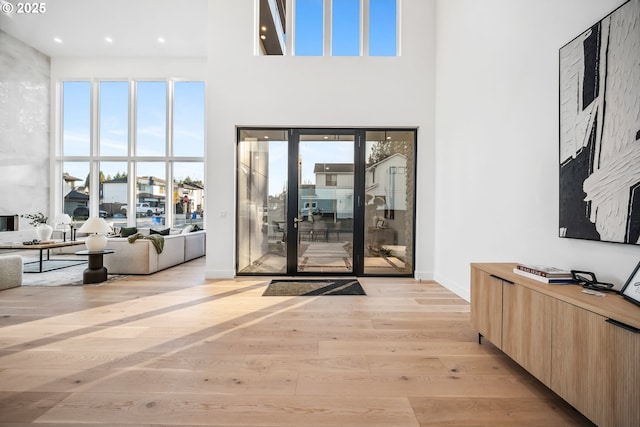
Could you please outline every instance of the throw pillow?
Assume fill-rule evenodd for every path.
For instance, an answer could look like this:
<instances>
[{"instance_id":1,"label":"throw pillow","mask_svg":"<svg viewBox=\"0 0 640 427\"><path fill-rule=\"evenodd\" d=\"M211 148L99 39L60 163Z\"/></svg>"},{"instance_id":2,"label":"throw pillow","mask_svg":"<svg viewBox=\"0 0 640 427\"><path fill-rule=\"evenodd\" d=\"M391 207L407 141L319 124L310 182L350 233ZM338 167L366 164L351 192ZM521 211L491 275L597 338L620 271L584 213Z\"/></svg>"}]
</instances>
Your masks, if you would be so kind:
<instances>
[{"instance_id":1,"label":"throw pillow","mask_svg":"<svg viewBox=\"0 0 640 427\"><path fill-rule=\"evenodd\" d=\"M194 224L192 230L190 230L194 232L197 231L202 230L204 229L199 226L200 225Z\"/></svg>"},{"instance_id":2,"label":"throw pillow","mask_svg":"<svg viewBox=\"0 0 640 427\"><path fill-rule=\"evenodd\" d=\"M190 233L192 231L193 227L192 225L187 225L187 226L183 228L181 233L184 234Z\"/></svg>"},{"instance_id":3,"label":"throw pillow","mask_svg":"<svg viewBox=\"0 0 640 427\"><path fill-rule=\"evenodd\" d=\"M150 234L154 235L153 234L166 236L170 235L170 228L165 228L167 229L159 230L151 229L150 232Z\"/></svg>"},{"instance_id":4,"label":"throw pillow","mask_svg":"<svg viewBox=\"0 0 640 427\"><path fill-rule=\"evenodd\" d=\"M127 237L137 233L138 232L137 227L122 227L120 231L121 238L122 237Z\"/></svg>"}]
</instances>

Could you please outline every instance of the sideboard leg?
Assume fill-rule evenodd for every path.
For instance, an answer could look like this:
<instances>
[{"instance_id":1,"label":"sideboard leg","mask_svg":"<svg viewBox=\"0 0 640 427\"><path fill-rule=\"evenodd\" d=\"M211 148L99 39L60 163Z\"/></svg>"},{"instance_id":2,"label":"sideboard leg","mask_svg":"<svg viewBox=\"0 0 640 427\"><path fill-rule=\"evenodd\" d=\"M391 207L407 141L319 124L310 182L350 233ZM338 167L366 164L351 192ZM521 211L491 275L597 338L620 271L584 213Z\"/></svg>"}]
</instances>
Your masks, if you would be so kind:
<instances>
[{"instance_id":1,"label":"sideboard leg","mask_svg":"<svg viewBox=\"0 0 640 427\"><path fill-rule=\"evenodd\" d=\"M482 340L483 336L481 333L478 333L478 344L482 344Z\"/></svg>"}]
</instances>

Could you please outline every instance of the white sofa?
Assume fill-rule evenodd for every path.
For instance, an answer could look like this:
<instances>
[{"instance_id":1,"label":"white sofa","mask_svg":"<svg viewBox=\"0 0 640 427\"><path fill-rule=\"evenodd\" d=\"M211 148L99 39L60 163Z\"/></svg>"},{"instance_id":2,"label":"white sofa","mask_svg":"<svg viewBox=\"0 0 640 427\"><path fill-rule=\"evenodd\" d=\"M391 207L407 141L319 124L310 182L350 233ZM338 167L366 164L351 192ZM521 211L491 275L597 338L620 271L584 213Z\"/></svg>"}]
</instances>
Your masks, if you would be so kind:
<instances>
[{"instance_id":1,"label":"white sofa","mask_svg":"<svg viewBox=\"0 0 640 427\"><path fill-rule=\"evenodd\" d=\"M185 262L205 255L205 244L206 232L202 230L193 232L163 236L164 240L164 247L162 252L158 254L152 240L139 238L132 243L128 242L128 237L112 237L108 239L107 249L113 249L116 253L104 255L103 262L109 274L150 274Z\"/></svg>"}]
</instances>

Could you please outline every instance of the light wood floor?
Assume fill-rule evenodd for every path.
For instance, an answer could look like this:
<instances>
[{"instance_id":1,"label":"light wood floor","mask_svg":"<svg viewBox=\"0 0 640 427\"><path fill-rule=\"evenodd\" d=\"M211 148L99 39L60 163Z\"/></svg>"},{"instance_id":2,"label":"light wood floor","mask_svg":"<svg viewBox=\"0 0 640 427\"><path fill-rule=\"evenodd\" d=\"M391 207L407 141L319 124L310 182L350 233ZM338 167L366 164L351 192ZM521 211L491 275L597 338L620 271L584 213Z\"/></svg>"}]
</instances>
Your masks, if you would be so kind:
<instances>
[{"instance_id":1,"label":"light wood floor","mask_svg":"<svg viewBox=\"0 0 640 427\"><path fill-rule=\"evenodd\" d=\"M469 304L435 283L401 279L361 278L368 296L261 297L267 281L259 278L216 281L204 279L204 258L149 276L133 276L101 286L48 287L24 287L0 291L0 425L197 426L461 426L590 426L589 422L489 343L477 344L477 334L469 327Z\"/></svg>"}]
</instances>

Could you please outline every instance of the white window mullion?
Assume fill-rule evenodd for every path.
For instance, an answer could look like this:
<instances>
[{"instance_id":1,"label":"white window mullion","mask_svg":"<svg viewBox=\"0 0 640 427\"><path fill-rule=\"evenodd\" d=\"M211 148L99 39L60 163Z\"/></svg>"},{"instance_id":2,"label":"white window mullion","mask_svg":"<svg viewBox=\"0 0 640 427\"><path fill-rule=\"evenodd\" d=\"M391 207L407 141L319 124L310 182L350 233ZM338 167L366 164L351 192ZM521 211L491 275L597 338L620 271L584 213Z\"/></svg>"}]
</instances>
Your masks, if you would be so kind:
<instances>
[{"instance_id":1,"label":"white window mullion","mask_svg":"<svg viewBox=\"0 0 640 427\"><path fill-rule=\"evenodd\" d=\"M137 91L137 87L135 81L129 81L129 127L128 125L129 137L128 154L130 158L135 156L136 144L136 113Z\"/></svg>"},{"instance_id":2,"label":"white window mullion","mask_svg":"<svg viewBox=\"0 0 640 427\"><path fill-rule=\"evenodd\" d=\"M90 216L99 216L99 199L100 195L99 188L99 164L98 160L99 154L99 131L100 123L99 119L100 113L99 109L100 101L100 82L95 80L91 82L91 103L90 136L90 150L89 171L90 175L89 184L90 189L89 192L89 206Z\"/></svg>"},{"instance_id":3,"label":"white window mullion","mask_svg":"<svg viewBox=\"0 0 640 427\"><path fill-rule=\"evenodd\" d=\"M165 165L165 226L170 226L173 222L173 160L174 156L173 135L173 126L174 86L175 80L167 80L166 113L166 130L167 152L168 160Z\"/></svg>"},{"instance_id":4,"label":"white window mullion","mask_svg":"<svg viewBox=\"0 0 640 427\"><path fill-rule=\"evenodd\" d=\"M100 124L99 122L100 90L100 82L95 80L91 82L91 96L90 103L91 101L90 124L90 157L93 159L99 156L99 128Z\"/></svg>"},{"instance_id":5,"label":"white window mullion","mask_svg":"<svg viewBox=\"0 0 640 427\"><path fill-rule=\"evenodd\" d=\"M174 153L173 144L173 97L174 93L173 89L174 85L174 80L167 80L166 85L166 124L165 128L166 134L166 155L169 157L173 157Z\"/></svg>"},{"instance_id":6,"label":"white window mullion","mask_svg":"<svg viewBox=\"0 0 640 427\"><path fill-rule=\"evenodd\" d=\"M285 33L287 36L285 42L285 55L293 55L294 51L293 49L294 43L295 38L293 32L294 25L293 24L293 20L296 15L295 6L296 1L292 0L286 0L286 7L284 19Z\"/></svg>"},{"instance_id":7,"label":"white window mullion","mask_svg":"<svg viewBox=\"0 0 640 427\"><path fill-rule=\"evenodd\" d=\"M287 36L286 39L286 45L287 51L290 55L295 56L295 27L294 23L295 17L295 0L286 0L286 13L287 15L285 19L286 31Z\"/></svg>"},{"instance_id":8,"label":"white window mullion","mask_svg":"<svg viewBox=\"0 0 640 427\"><path fill-rule=\"evenodd\" d=\"M174 209L173 184L174 180L173 175L173 161L167 161L165 167L166 184L165 185L165 227L171 227L174 223Z\"/></svg>"},{"instance_id":9,"label":"white window mullion","mask_svg":"<svg viewBox=\"0 0 640 427\"><path fill-rule=\"evenodd\" d=\"M402 12L401 4L402 0L396 0L396 56L401 56L401 36L402 32L401 21L401 10Z\"/></svg>"},{"instance_id":10,"label":"white window mullion","mask_svg":"<svg viewBox=\"0 0 640 427\"><path fill-rule=\"evenodd\" d=\"M129 124L128 128L129 132L129 141L128 148L129 158L127 172L128 176L127 185L128 189L127 200L128 209L127 214L127 222L128 226L132 227L136 225L136 213L137 185L135 161L131 160L135 157L136 141L136 111L137 87L134 81L129 81Z\"/></svg>"},{"instance_id":11,"label":"white window mullion","mask_svg":"<svg viewBox=\"0 0 640 427\"><path fill-rule=\"evenodd\" d=\"M361 56L369 56L369 30L370 26L369 17L369 0L361 0L361 26L360 24L361 32Z\"/></svg>"},{"instance_id":12,"label":"white window mullion","mask_svg":"<svg viewBox=\"0 0 640 427\"><path fill-rule=\"evenodd\" d=\"M324 37L323 56L332 56L332 0L324 0Z\"/></svg>"}]
</instances>

